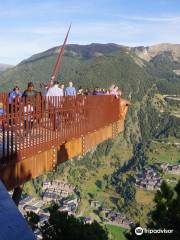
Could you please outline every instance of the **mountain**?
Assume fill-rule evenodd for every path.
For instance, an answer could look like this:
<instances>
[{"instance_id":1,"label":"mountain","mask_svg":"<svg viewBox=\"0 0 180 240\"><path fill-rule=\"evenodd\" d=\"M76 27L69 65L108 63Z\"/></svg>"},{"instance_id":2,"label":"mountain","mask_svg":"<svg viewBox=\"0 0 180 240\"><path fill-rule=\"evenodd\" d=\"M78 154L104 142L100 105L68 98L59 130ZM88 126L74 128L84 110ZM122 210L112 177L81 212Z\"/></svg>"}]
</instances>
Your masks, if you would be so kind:
<instances>
[{"instance_id":1,"label":"mountain","mask_svg":"<svg viewBox=\"0 0 180 240\"><path fill-rule=\"evenodd\" d=\"M105 44L95 43L91 43L93 44L86 45L70 44L66 46L65 51L65 55L72 56L77 56L85 58L96 57L108 54L117 51L121 49L127 50L134 52L136 55L144 60L149 61L151 60L158 55L162 54L163 53L169 53L171 54L174 61L180 61L180 44L174 44L164 43L151 46L143 47L145 46L133 47L132 48L125 46L112 43ZM59 49L59 47L55 47L41 53L36 54L27 59L22 61L20 64L22 64L40 59L41 58L50 56L58 53Z\"/></svg>"},{"instance_id":2,"label":"mountain","mask_svg":"<svg viewBox=\"0 0 180 240\"><path fill-rule=\"evenodd\" d=\"M179 94L180 90L179 85L180 87L180 44L167 44L163 43L165 44L160 44L148 47L135 47L130 50L140 58L148 63L148 67L147 71L154 77L158 79L157 86L163 94Z\"/></svg>"},{"instance_id":3,"label":"mountain","mask_svg":"<svg viewBox=\"0 0 180 240\"><path fill-rule=\"evenodd\" d=\"M0 63L0 72L1 72L13 67L13 65L5 64Z\"/></svg>"},{"instance_id":4,"label":"mountain","mask_svg":"<svg viewBox=\"0 0 180 240\"><path fill-rule=\"evenodd\" d=\"M125 47L114 44L91 44L86 46L74 45L67 45L62 64L62 71L57 79L62 80L67 84L69 80L73 81L76 87L80 86L94 88L95 86L99 86L107 88L113 83L118 84L123 91L125 97L131 96L132 99L137 98L139 99L143 97L144 93L156 81L147 72L144 67L146 63L136 56L129 52L129 50ZM13 87L15 85L19 85L23 90L29 81L33 81L38 89L40 84L49 80L57 54L58 48L53 48L41 53L33 56L23 61L15 67L6 71L0 76L1 90L6 90Z\"/></svg>"},{"instance_id":5,"label":"mountain","mask_svg":"<svg viewBox=\"0 0 180 240\"><path fill-rule=\"evenodd\" d=\"M123 91L126 97L141 98L149 87L156 83L158 89L164 93L176 94L180 88L180 76L178 75L180 71L180 45L176 44L161 44L148 47L138 47L132 48L111 43L107 44L95 44L83 45L71 44L66 46L65 53L62 64L62 71L58 78L59 80L63 80L66 84L69 80L73 81L76 87L80 86L93 88L97 85L108 88L113 83L118 84ZM1 91L10 89L15 85L19 85L23 90L29 81L33 81L38 89L40 84L48 81L52 71L59 48L57 46L46 51L34 55L29 58L24 60L14 67L5 71L0 75Z\"/></svg>"},{"instance_id":6,"label":"mountain","mask_svg":"<svg viewBox=\"0 0 180 240\"><path fill-rule=\"evenodd\" d=\"M89 45L85 45L71 44L67 45L65 49L65 55L68 56L72 56L72 57L76 56L84 58L88 58L93 57L100 56L114 52L124 47L113 43L105 44L104 44L93 43ZM22 64L35 61L45 57L49 57L49 56L57 54L59 50L59 47L55 47L41 53L36 54L27 59L22 61L20 64Z\"/></svg>"}]
</instances>

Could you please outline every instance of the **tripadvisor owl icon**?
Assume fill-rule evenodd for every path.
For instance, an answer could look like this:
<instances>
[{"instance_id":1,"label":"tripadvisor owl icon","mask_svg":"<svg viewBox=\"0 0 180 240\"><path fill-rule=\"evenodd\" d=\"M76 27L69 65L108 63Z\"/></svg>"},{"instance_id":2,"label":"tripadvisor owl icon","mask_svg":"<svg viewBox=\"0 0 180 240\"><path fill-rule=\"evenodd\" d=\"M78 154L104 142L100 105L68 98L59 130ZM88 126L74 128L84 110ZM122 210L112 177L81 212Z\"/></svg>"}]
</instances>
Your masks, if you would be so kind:
<instances>
[{"instance_id":1,"label":"tripadvisor owl icon","mask_svg":"<svg viewBox=\"0 0 180 240\"><path fill-rule=\"evenodd\" d=\"M135 230L135 234L138 235L142 235L143 233L143 228L139 227L136 227Z\"/></svg>"}]
</instances>

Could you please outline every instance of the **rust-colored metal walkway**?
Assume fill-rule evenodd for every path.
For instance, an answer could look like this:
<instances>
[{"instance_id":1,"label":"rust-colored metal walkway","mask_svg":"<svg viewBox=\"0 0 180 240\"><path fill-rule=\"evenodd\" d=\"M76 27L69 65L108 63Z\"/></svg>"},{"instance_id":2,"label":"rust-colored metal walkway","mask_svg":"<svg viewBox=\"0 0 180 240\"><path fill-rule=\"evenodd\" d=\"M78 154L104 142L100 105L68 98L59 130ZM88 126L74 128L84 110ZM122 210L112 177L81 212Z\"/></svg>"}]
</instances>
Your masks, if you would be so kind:
<instances>
[{"instance_id":1,"label":"rust-colored metal walkway","mask_svg":"<svg viewBox=\"0 0 180 240\"><path fill-rule=\"evenodd\" d=\"M10 106L8 103L8 96L3 92L0 96L0 102L3 103L3 109L0 118L0 178L9 190L19 185L32 178L40 175L44 172L54 169L60 163L77 155L83 154L99 143L109 138L115 137L118 133L122 131L124 126L124 120L128 107L128 102L122 99L118 99L113 96L87 96L65 97L51 97L47 98L40 95L36 97L16 99Z\"/></svg>"}]
</instances>

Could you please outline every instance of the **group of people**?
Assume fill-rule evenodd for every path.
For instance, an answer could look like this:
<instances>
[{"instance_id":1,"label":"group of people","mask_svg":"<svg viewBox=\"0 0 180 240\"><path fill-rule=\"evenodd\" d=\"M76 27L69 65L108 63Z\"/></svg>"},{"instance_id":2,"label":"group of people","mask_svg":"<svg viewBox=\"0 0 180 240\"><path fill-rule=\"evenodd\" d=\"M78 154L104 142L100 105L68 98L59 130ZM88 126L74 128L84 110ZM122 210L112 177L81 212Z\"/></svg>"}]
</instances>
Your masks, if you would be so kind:
<instances>
[{"instance_id":1,"label":"group of people","mask_svg":"<svg viewBox=\"0 0 180 240\"><path fill-rule=\"evenodd\" d=\"M61 96L59 97L66 96L76 96L77 93L75 87L74 87L72 82L70 80L69 85L69 86L65 88L65 84L63 83L59 84L59 82L58 81L54 81L52 86L50 87L49 88L46 93L46 97Z\"/></svg>"},{"instance_id":2,"label":"group of people","mask_svg":"<svg viewBox=\"0 0 180 240\"><path fill-rule=\"evenodd\" d=\"M47 90L45 94L46 97L51 97L58 96L60 97L65 96L88 95L94 95L98 96L103 95L113 95L118 98L120 98L122 94L121 90L116 85L112 85L108 90L100 88L98 86L93 89L95 90L92 91L88 88L84 89L81 87L79 87L77 91L72 82L70 80L69 85L69 86L65 88L65 84L64 83L60 83L56 81L54 81L52 86L50 86ZM9 106L11 106L15 98L26 97L34 97L41 93L35 90L34 88L34 84L31 82L29 82L26 90L22 93L17 85L9 94L8 98Z\"/></svg>"},{"instance_id":3,"label":"group of people","mask_svg":"<svg viewBox=\"0 0 180 240\"><path fill-rule=\"evenodd\" d=\"M92 92L89 88L86 88L84 89L80 86L77 91L71 82L69 82L69 85L66 89L64 83L59 84L58 82L54 82L53 86L48 89L46 94L47 98L49 96L68 96L85 95L98 95L96 96L105 95L113 95L117 97L117 98L121 97L122 93L120 89L116 85L112 85L109 89L102 89L97 86L97 88L96 86Z\"/></svg>"},{"instance_id":4,"label":"group of people","mask_svg":"<svg viewBox=\"0 0 180 240\"><path fill-rule=\"evenodd\" d=\"M34 84L31 82L29 82L27 86L27 88L23 93L21 92L19 87L17 86L15 86L13 90L9 92L8 96L8 100L9 106L10 107L16 98L19 99L22 97L33 97L37 96L38 93L39 92L34 89Z\"/></svg>"},{"instance_id":5,"label":"group of people","mask_svg":"<svg viewBox=\"0 0 180 240\"><path fill-rule=\"evenodd\" d=\"M95 88L93 92L93 95L113 95L117 97L115 98L120 98L122 94L122 93L118 86L117 86L113 84L110 88L106 90L107 89L101 89L98 87Z\"/></svg>"},{"instance_id":6,"label":"group of people","mask_svg":"<svg viewBox=\"0 0 180 240\"><path fill-rule=\"evenodd\" d=\"M88 96L114 95L116 98L120 98L122 93L121 92L117 86L113 85L108 89L109 90L98 88L100 87L95 87L93 91L92 92L89 88L84 89L80 86L77 91L76 89L71 81L69 82L69 86L65 88L65 84L55 81L46 89L46 93L44 94L35 90L34 84L31 82L28 83L27 88L24 92L21 92L19 87L15 86L13 90L9 92L8 97L8 108L5 109L4 107L0 105L0 116L2 116L7 113L12 114L19 111L18 109L22 108L23 105L24 111L23 109L24 115L24 124L25 130L27 129L31 129L32 127L33 122L31 114L35 111L37 110L37 106L33 104L33 102L35 103L32 97L40 96L44 95L48 99L47 103L52 103L51 104L51 106L57 106L53 97L52 102L51 101L51 97L75 96L81 95ZM15 119L10 117L9 120L9 125L15 124L14 123ZM19 103L17 104L14 103Z\"/></svg>"}]
</instances>

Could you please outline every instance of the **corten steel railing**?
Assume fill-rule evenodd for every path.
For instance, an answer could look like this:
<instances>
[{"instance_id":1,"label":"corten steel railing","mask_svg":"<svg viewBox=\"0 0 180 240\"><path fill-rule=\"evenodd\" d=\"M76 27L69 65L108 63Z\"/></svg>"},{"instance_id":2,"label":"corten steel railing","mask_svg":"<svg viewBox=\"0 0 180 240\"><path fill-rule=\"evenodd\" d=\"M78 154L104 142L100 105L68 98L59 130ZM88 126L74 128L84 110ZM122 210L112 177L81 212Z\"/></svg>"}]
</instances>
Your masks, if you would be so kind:
<instances>
[{"instance_id":1,"label":"corten steel railing","mask_svg":"<svg viewBox=\"0 0 180 240\"><path fill-rule=\"evenodd\" d=\"M87 96L65 97L48 97L41 96L16 98L12 104L8 104L8 98L7 94L0 94L0 102L3 103L3 114L1 111L0 122L0 164L2 165L6 164L10 161L16 161L30 157L42 151L58 146L71 139L80 137L90 132L97 130L117 121L119 116L119 100L112 96Z\"/></svg>"}]
</instances>

